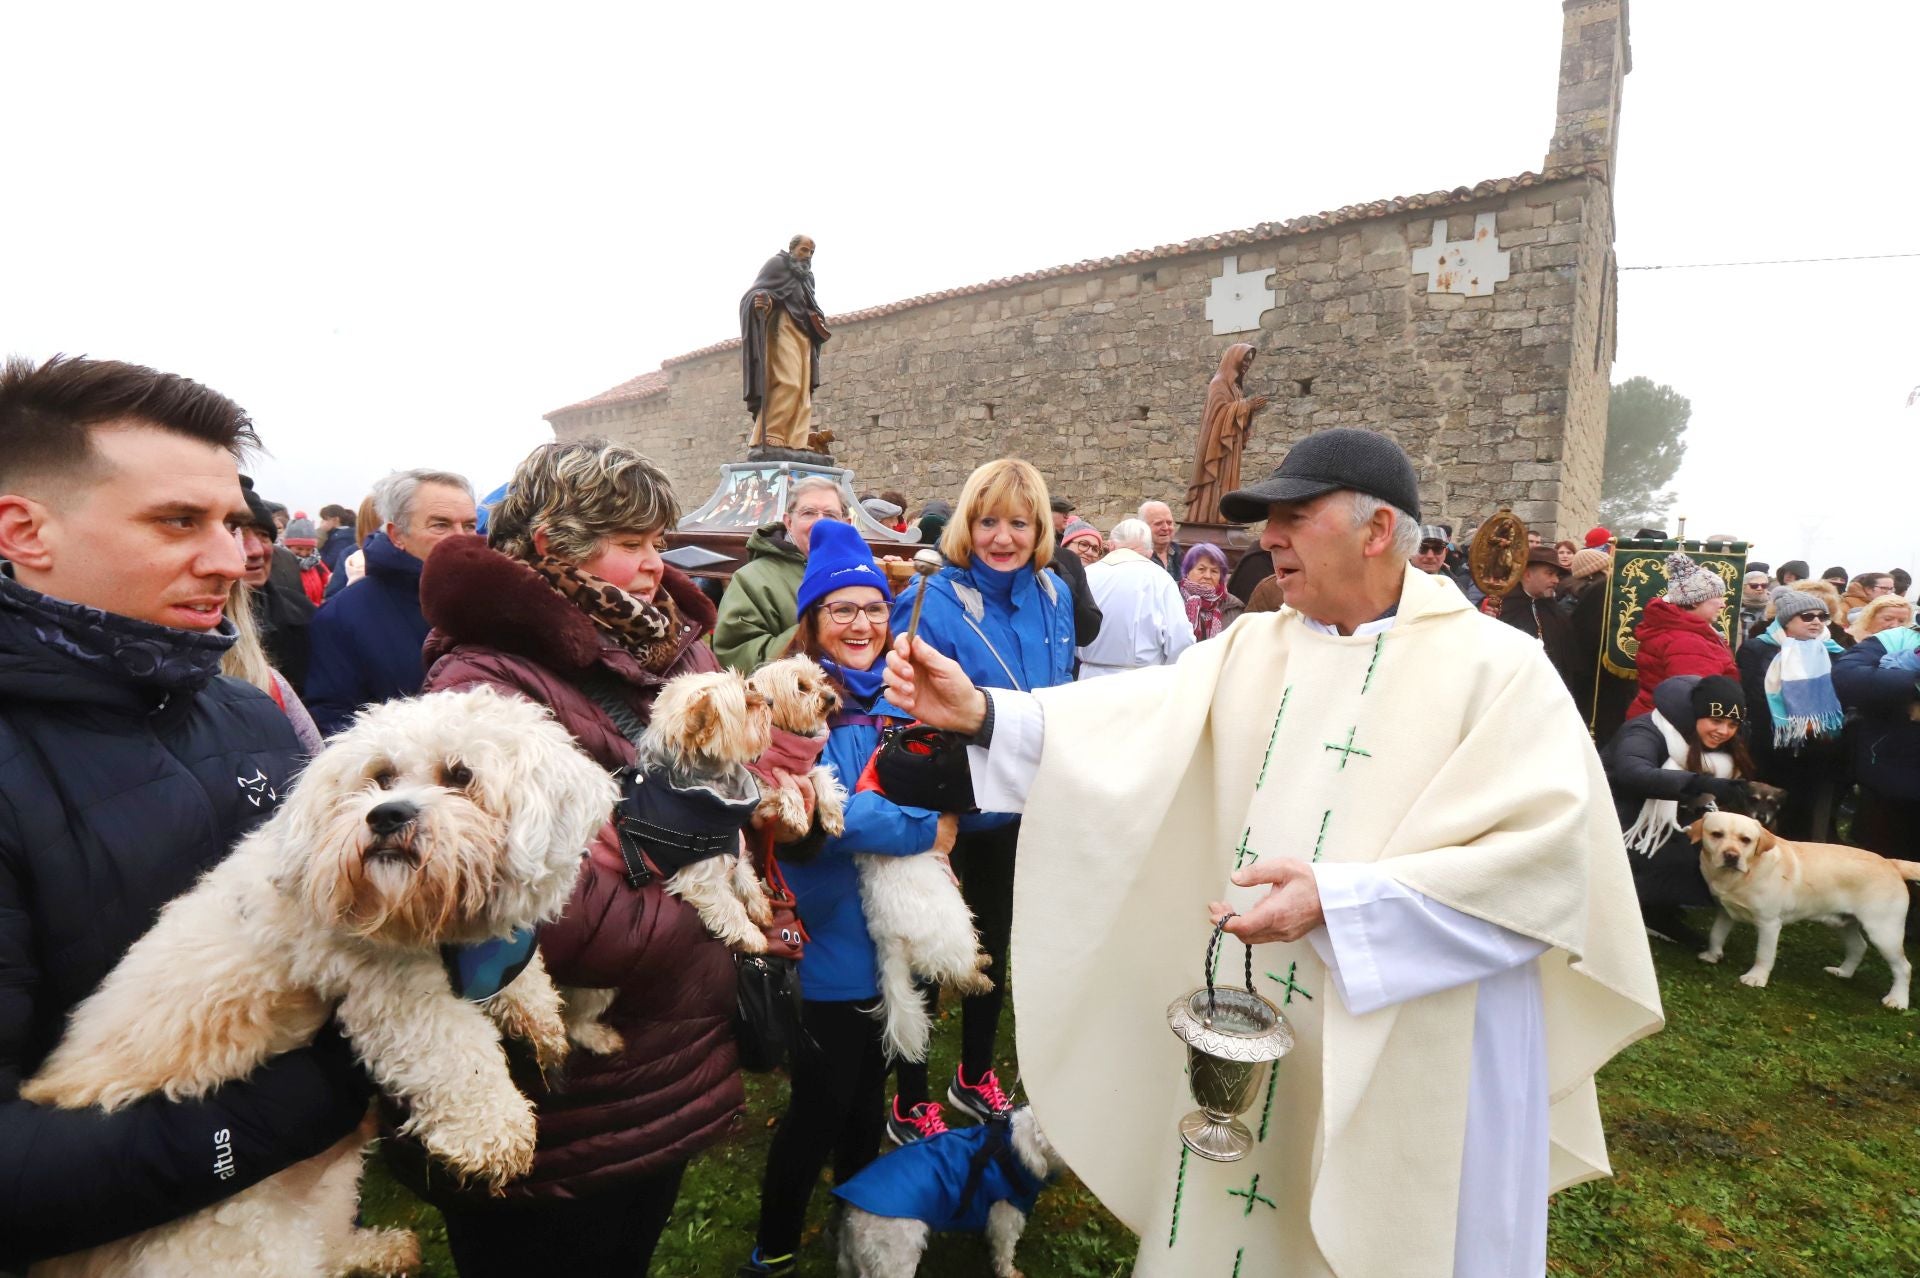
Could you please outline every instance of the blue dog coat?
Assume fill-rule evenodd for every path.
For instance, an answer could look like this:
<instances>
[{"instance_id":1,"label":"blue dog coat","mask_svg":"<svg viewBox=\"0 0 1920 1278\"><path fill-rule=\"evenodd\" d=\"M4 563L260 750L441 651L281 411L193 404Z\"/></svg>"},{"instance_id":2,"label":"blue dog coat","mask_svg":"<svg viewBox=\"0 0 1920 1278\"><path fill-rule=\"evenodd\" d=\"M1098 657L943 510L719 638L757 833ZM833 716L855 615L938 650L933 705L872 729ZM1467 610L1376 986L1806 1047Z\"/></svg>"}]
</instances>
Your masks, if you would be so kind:
<instances>
[{"instance_id":1,"label":"blue dog coat","mask_svg":"<svg viewBox=\"0 0 1920 1278\"><path fill-rule=\"evenodd\" d=\"M1044 1181L1031 1175L1019 1162L1008 1139L1008 1122L1003 1119L976 1126L955 1129L905 1146L874 1161L833 1193L847 1202L876 1216L919 1219L939 1232L984 1232L991 1204L1006 1200L1024 1214L1031 1212Z\"/></svg>"}]
</instances>

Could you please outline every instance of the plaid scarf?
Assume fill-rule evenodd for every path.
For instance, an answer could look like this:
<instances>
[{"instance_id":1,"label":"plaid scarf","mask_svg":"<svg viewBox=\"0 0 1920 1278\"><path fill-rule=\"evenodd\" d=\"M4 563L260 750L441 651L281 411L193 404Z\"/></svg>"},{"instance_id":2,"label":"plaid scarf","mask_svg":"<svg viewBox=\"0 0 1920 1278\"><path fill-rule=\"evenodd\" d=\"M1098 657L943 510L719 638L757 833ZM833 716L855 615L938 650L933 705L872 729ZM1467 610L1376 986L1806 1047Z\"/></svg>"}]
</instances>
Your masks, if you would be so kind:
<instances>
[{"instance_id":1,"label":"plaid scarf","mask_svg":"<svg viewBox=\"0 0 1920 1278\"><path fill-rule=\"evenodd\" d=\"M1204 641L1217 635L1222 627L1221 606L1227 595L1224 582L1210 590L1183 579L1177 584L1184 601L1187 618L1193 627L1196 641Z\"/></svg>"},{"instance_id":2,"label":"plaid scarf","mask_svg":"<svg viewBox=\"0 0 1920 1278\"><path fill-rule=\"evenodd\" d=\"M630 653L651 673L664 674L678 656L680 622L670 597L664 595L650 603L613 584L584 571L576 564L548 556L530 562L530 566L554 589L587 616L597 629Z\"/></svg>"}]
</instances>

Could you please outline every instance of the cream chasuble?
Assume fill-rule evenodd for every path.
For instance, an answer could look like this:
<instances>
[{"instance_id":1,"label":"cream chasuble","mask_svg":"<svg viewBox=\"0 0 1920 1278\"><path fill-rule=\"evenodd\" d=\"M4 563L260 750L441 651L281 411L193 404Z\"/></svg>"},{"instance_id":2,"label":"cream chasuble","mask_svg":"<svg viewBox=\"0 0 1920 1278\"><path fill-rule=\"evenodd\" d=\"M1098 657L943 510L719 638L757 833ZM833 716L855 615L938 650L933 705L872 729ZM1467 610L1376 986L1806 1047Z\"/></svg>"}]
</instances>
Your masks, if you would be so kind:
<instances>
[{"instance_id":1,"label":"cream chasuble","mask_svg":"<svg viewBox=\"0 0 1920 1278\"><path fill-rule=\"evenodd\" d=\"M1166 1005L1202 983L1207 901L1224 897L1244 910L1267 890L1232 888L1226 875L1263 855L1371 864L1417 894L1549 946L1535 962L1544 1016L1553 1188L1608 1172L1591 1075L1614 1052L1660 1026L1657 986L1604 776L1572 704L1536 642L1475 612L1451 585L1408 569L1395 625L1380 634L1344 637L1311 631L1296 612L1244 616L1219 639L1191 648L1176 665L1037 693L1046 720L1040 765L1025 806L1016 879L1013 960L1021 1080L1049 1136L1090 1189L1142 1239L1136 1274L1368 1278L1451 1273L1474 1032L1473 982L1357 1016L1347 1012L1310 942L1255 947L1256 990L1283 1008L1297 1040L1247 1121L1257 1140L1248 1159L1219 1165L1182 1152L1176 1121L1189 1110L1184 1049L1165 1026ZM1227 937L1217 971L1222 984L1241 981L1245 949Z\"/></svg>"}]
</instances>

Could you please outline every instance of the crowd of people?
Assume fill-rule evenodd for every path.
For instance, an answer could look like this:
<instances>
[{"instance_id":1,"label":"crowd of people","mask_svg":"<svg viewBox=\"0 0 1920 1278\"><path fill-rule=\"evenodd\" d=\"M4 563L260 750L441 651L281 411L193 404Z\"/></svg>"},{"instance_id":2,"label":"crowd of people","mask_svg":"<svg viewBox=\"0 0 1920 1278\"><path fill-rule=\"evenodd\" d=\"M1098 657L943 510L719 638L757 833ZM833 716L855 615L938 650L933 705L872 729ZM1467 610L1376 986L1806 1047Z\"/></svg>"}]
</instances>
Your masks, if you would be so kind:
<instances>
[{"instance_id":1,"label":"crowd of people","mask_svg":"<svg viewBox=\"0 0 1920 1278\"><path fill-rule=\"evenodd\" d=\"M466 476L428 468L388 474L359 505L290 511L261 495L236 465L260 441L242 409L206 386L131 364L61 358L0 371L0 1069L0 1271L160 1225L322 1151L364 1119L374 1090L335 1030L198 1099L153 1096L112 1113L55 1111L14 1098L66 1021L158 912L270 811L309 757L366 705L482 685L541 704L608 773L629 769L660 687L681 673L758 667L803 652L829 673L841 700L821 756L850 797L843 830L783 867L807 936L798 968L806 1036L764 1173L757 1239L742 1248L742 1275L790 1274L822 1168L844 1183L882 1151L1005 1113L1013 1103L1001 1074L1018 812L946 814L899 804L859 782L883 732L912 717L890 703L882 672L893 640L917 614L919 636L977 688L1026 693L1172 663L1249 615L1282 609L1289 583L1265 552L1179 544L1171 506L1152 499L1102 533L1025 460L987 461L951 500L869 494L866 513L939 549L944 568L897 590L850 522L845 493L831 479L802 479L721 590L661 558L683 504L661 471L630 447L592 438L537 447L484 509ZM1690 802L1739 804L1753 781L1788 791L1782 826L1799 838L1847 837L1887 855L1912 855L1920 826L1920 639L1902 575L1753 565L1735 602L1722 579L1679 553L1639 627L1639 677L1607 725L1598 637L1613 535L1530 547L1520 585L1504 599L1481 599L1447 527L1399 528L1388 509L1389 588L1409 563L1539 641L1599 740L1650 927L1677 942L1694 939L1679 909L1707 902L1677 820ZM539 934L545 963L558 984L612 989L616 1053L574 1053L558 1077L532 1080L540 1140L532 1173L496 1196L461 1187L400 1135L382 1145L396 1176L439 1209L461 1274L644 1273L690 1161L721 1138L745 1103L733 1031L735 972L729 952L658 879L635 885L615 855L587 857L567 913ZM890 1060L875 1016L875 959L852 857L944 853L976 919L993 990L961 999L958 1060ZM1354 528L1383 509L1360 495ZM216 1131L233 1157L211 1172Z\"/></svg>"}]
</instances>

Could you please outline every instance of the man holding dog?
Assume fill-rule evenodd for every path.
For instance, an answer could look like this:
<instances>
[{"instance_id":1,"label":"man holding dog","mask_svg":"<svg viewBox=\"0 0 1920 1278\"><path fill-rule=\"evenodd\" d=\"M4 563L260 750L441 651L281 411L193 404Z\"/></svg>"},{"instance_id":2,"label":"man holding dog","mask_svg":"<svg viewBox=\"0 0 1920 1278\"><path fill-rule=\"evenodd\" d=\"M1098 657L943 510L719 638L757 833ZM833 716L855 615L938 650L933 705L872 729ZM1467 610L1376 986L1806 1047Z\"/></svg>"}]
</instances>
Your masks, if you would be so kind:
<instances>
[{"instance_id":1,"label":"man holding dog","mask_svg":"<svg viewBox=\"0 0 1920 1278\"><path fill-rule=\"evenodd\" d=\"M1600 762L1540 645L1474 612L1457 591L1410 567L1420 502L1412 463L1385 435L1342 428L1303 439L1268 480L1222 499L1227 518L1258 520L1289 606L1243 620L1168 666L1031 694L976 690L954 665L920 642L889 654L890 697L928 723L970 735L976 799L984 809L1024 812L1013 946L1022 1077L1040 1123L1087 1185L1144 1240L1136 1274L1540 1276L1545 1270L1547 1193L1608 1171L1592 1073L1622 1046L1660 1027L1659 996ZM1284 1011L1296 1041L1247 1124L1260 1134L1244 1161L1214 1165L1183 1151L1176 1120L1194 1107L1165 1009L1200 980L1212 916L1247 947L1260 991ZM1242 971L1243 949L1226 941L1219 975Z\"/></svg>"},{"instance_id":2,"label":"man holding dog","mask_svg":"<svg viewBox=\"0 0 1920 1278\"><path fill-rule=\"evenodd\" d=\"M236 530L252 519L239 482L235 456L258 442L249 419L231 400L184 378L117 362L57 357L39 366L17 359L0 368L0 661L0 1271L111 1240L187 1215L331 1146L364 1116L372 1091L337 1032L274 1059L247 1079L188 1102L152 1097L111 1113L47 1109L16 1097L58 1039L70 1009L90 994L159 912L276 807L303 755L287 718L264 692L219 674L220 657L236 640L223 606L246 565Z\"/></svg>"}]
</instances>

